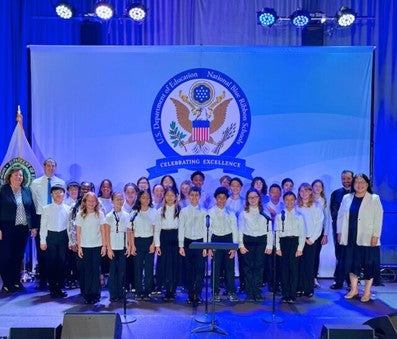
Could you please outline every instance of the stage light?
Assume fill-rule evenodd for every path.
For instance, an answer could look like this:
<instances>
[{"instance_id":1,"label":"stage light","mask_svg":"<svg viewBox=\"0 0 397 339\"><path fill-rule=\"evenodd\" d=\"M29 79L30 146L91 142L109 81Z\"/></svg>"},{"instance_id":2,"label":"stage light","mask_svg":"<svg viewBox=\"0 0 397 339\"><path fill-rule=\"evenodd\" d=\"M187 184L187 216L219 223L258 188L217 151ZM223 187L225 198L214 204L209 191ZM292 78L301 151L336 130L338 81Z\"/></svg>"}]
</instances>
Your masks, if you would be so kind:
<instances>
[{"instance_id":1,"label":"stage light","mask_svg":"<svg viewBox=\"0 0 397 339\"><path fill-rule=\"evenodd\" d=\"M145 6L141 4L137 3L130 4L132 5L127 6L127 12L129 17L133 20L137 22L141 22L145 19L147 12L147 10Z\"/></svg>"},{"instance_id":2,"label":"stage light","mask_svg":"<svg viewBox=\"0 0 397 339\"><path fill-rule=\"evenodd\" d=\"M63 2L56 4L55 10L58 16L64 19L70 19L73 15L73 11L72 7L69 3Z\"/></svg>"},{"instance_id":3,"label":"stage light","mask_svg":"<svg viewBox=\"0 0 397 339\"><path fill-rule=\"evenodd\" d=\"M340 8L336 14L336 19L339 26L343 27L347 27L353 24L356 18L356 13L355 13L349 8L343 6L343 7Z\"/></svg>"},{"instance_id":4,"label":"stage light","mask_svg":"<svg viewBox=\"0 0 397 339\"><path fill-rule=\"evenodd\" d=\"M311 18L310 14L308 11L302 10L298 10L294 12L290 15L290 17L291 23L296 27L300 28L305 26L310 22Z\"/></svg>"},{"instance_id":5,"label":"stage light","mask_svg":"<svg viewBox=\"0 0 397 339\"><path fill-rule=\"evenodd\" d=\"M267 26L269 27L273 25L278 19L279 18L275 10L271 8L265 8L257 12L257 23L263 26Z\"/></svg>"},{"instance_id":6,"label":"stage light","mask_svg":"<svg viewBox=\"0 0 397 339\"><path fill-rule=\"evenodd\" d=\"M107 20L113 17L114 12L112 7L109 2L103 1L101 1L97 3L95 9L95 13L98 17L102 19Z\"/></svg>"}]
</instances>

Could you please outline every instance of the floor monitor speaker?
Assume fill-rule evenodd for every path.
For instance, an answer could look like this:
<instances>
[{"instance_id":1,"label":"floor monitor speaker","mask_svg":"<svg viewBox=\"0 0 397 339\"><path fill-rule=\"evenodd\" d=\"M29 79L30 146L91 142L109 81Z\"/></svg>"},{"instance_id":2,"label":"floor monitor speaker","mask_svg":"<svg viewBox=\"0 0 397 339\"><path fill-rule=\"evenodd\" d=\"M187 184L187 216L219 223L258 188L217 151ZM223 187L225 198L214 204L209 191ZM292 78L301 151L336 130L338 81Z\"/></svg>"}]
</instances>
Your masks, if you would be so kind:
<instances>
[{"instance_id":1,"label":"floor monitor speaker","mask_svg":"<svg viewBox=\"0 0 397 339\"><path fill-rule=\"evenodd\" d=\"M90 338L95 339L121 339L122 331L122 326L120 316L118 313L65 313L64 318L61 339L86 339Z\"/></svg>"},{"instance_id":2,"label":"floor monitor speaker","mask_svg":"<svg viewBox=\"0 0 397 339\"><path fill-rule=\"evenodd\" d=\"M375 338L374 334L374 330L369 326L365 325L323 325L321 333L321 339L373 339Z\"/></svg>"},{"instance_id":3,"label":"floor monitor speaker","mask_svg":"<svg viewBox=\"0 0 397 339\"><path fill-rule=\"evenodd\" d=\"M36 327L38 328L30 327L31 328L25 327L18 327L10 328L9 335L8 339L60 339L61 335L62 325L55 328L51 327Z\"/></svg>"},{"instance_id":4,"label":"floor monitor speaker","mask_svg":"<svg viewBox=\"0 0 397 339\"><path fill-rule=\"evenodd\" d=\"M374 329L377 338L382 339L393 339L397 338L397 313L390 313L392 314L375 317L369 320L364 323Z\"/></svg>"}]
</instances>

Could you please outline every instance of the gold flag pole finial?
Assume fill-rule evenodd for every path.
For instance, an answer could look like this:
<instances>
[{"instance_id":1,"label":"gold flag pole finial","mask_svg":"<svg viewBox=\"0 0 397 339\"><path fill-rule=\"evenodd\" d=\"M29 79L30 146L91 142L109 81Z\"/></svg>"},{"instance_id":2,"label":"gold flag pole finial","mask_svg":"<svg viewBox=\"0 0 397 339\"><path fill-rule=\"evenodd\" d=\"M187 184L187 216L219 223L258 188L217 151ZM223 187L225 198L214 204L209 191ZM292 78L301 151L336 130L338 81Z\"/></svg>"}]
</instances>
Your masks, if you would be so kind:
<instances>
[{"instance_id":1,"label":"gold flag pole finial","mask_svg":"<svg viewBox=\"0 0 397 339\"><path fill-rule=\"evenodd\" d=\"M21 109L20 105L18 105L17 112L16 121L20 124L22 125L23 115L22 117Z\"/></svg>"}]
</instances>

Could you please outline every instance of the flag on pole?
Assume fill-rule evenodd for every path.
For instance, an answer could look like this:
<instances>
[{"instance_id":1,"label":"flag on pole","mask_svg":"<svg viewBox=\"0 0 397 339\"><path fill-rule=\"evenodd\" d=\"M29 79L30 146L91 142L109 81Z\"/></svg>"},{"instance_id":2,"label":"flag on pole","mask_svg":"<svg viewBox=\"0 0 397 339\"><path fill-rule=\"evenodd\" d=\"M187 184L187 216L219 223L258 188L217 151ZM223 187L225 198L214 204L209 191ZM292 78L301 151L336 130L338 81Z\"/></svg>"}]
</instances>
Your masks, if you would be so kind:
<instances>
[{"instance_id":1,"label":"flag on pole","mask_svg":"<svg viewBox=\"0 0 397 339\"><path fill-rule=\"evenodd\" d=\"M21 167L24 175L25 181L24 185L29 186L32 181L43 174L43 166L37 159L25 135L22 122L22 116L20 106L18 106L17 115L16 119L17 123L10 141L7 152L1 164L0 179L1 186L5 183L6 176L10 169L16 166Z\"/></svg>"}]
</instances>

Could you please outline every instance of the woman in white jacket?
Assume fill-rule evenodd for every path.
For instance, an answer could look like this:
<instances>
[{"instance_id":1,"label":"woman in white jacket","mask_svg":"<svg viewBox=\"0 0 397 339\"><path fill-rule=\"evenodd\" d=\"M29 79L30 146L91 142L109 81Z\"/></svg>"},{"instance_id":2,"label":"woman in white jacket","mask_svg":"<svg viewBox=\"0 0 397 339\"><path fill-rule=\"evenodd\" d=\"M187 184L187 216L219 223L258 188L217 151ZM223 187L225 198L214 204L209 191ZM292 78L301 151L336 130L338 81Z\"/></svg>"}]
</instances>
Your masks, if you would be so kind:
<instances>
[{"instance_id":1,"label":"woman in white jacket","mask_svg":"<svg viewBox=\"0 0 397 339\"><path fill-rule=\"evenodd\" d=\"M372 193L372 191L369 178L364 174L356 174L353 179L352 186L352 193L348 194L344 196L338 213L337 230L339 244L343 246L342 251L345 261L345 269L349 274L351 285L351 290L344 298L349 299L358 298L358 277L363 269L365 284L364 294L361 298L361 302L369 302L371 295L370 289L372 285L374 276L379 268L376 259L380 244L380 237L382 228L383 214L383 208L379 196Z\"/></svg>"}]
</instances>

